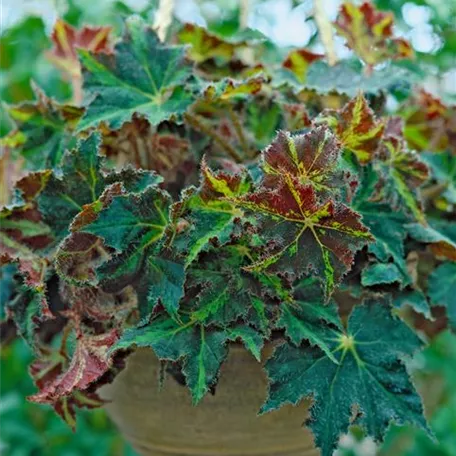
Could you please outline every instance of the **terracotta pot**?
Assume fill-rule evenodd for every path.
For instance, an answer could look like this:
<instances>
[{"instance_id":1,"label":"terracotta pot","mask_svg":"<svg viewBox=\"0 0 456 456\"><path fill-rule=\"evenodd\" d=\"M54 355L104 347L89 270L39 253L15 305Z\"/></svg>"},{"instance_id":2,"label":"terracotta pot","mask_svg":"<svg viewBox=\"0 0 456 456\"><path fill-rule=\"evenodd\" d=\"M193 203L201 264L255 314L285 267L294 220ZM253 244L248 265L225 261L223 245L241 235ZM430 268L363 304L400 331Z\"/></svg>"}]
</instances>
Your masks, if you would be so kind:
<instances>
[{"instance_id":1,"label":"terracotta pot","mask_svg":"<svg viewBox=\"0 0 456 456\"><path fill-rule=\"evenodd\" d=\"M303 401L296 407L288 405L277 411L258 417L257 412L266 398L267 386L266 376L260 364L242 347L233 344L227 360L222 367L221 376L214 395L207 394L198 406L193 406L187 388L180 385L171 377L167 378L163 389L159 391L158 384L160 364L151 349L139 349L128 357L126 368L116 378L113 383L102 388L99 394L105 399L111 401L106 407L108 413L125 437L140 455L148 456L311 456L320 454L314 447L312 434L301 425L308 415L309 402Z\"/></svg>"}]
</instances>

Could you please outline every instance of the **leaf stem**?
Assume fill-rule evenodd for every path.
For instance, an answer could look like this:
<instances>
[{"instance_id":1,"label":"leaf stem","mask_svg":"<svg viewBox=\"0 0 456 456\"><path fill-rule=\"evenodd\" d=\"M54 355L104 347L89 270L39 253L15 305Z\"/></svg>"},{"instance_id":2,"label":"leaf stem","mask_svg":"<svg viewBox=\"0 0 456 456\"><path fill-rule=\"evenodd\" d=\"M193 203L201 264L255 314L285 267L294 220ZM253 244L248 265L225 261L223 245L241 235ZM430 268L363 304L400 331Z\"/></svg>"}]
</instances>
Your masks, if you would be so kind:
<instances>
[{"instance_id":1,"label":"leaf stem","mask_svg":"<svg viewBox=\"0 0 456 456\"><path fill-rule=\"evenodd\" d=\"M231 106L228 106L227 109L229 117L238 137L240 143L245 156L249 158L250 152L246 138L242 127L240 123L238 118L234 112Z\"/></svg>"},{"instance_id":2,"label":"leaf stem","mask_svg":"<svg viewBox=\"0 0 456 456\"><path fill-rule=\"evenodd\" d=\"M210 137L221 147L229 154L232 159L238 163L240 163L244 160L242 158L234 148L210 127L204 123L203 119L199 116L189 113L185 113L184 116L185 121L193 128L198 131L205 134Z\"/></svg>"}]
</instances>

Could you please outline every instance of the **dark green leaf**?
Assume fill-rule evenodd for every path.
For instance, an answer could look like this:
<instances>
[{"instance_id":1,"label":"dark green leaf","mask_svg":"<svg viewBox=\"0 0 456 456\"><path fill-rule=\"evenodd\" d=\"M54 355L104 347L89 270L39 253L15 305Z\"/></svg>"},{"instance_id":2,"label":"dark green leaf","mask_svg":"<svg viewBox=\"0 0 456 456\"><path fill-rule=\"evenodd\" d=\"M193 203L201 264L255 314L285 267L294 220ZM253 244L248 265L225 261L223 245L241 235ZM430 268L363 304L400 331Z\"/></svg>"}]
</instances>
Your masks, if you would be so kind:
<instances>
[{"instance_id":1,"label":"dark green leaf","mask_svg":"<svg viewBox=\"0 0 456 456\"><path fill-rule=\"evenodd\" d=\"M448 262L442 264L431 273L428 283L428 294L432 305L436 305L445 307L450 324L456 329L456 301L455 297L456 283L456 262Z\"/></svg>"},{"instance_id":2,"label":"dark green leaf","mask_svg":"<svg viewBox=\"0 0 456 456\"><path fill-rule=\"evenodd\" d=\"M191 94L182 86L191 73L191 67L184 63L185 48L181 46L170 46L160 43L154 32L144 24L139 17L134 16L127 19L124 37L115 47L114 56L102 54L93 54L89 51L80 49L79 54L83 69L84 85L87 94L93 96L84 115L78 126L79 131L106 122L111 129L118 129L126 122L131 120L135 113L143 115L154 125L184 112L194 99Z\"/></svg>"},{"instance_id":3,"label":"dark green leaf","mask_svg":"<svg viewBox=\"0 0 456 456\"><path fill-rule=\"evenodd\" d=\"M337 313L337 307L332 303L325 305L322 298L319 302L301 302L281 303L280 308L281 310L280 317L276 324L278 328L284 328L287 335L294 345L299 347L304 340L308 341L310 345L320 347L333 362L337 363L336 359L332 353L327 341L336 336L341 328L341 322Z\"/></svg>"},{"instance_id":4,"label":"dark green leaf","mask_svg":"<svg viewBox=\"0 0 456 456\"><path fill-rule=\"evenodd\" d=\"M226 344L228 337L226 331L208 330L201 326L195 326L191 323L181 326L172 319L160 317L144 327L128 330L119 341L111 350L127 349L133 346L153 348L158 357L163 360L177 361L183 359L183 370L195 404L199 402L209 389L217 381L220 367L227 355L228 351Z\"/></svg>"},{"instance_id":5,"label":"dark green leaf","mask_svg":"<svg viewBox=\"0 0 456 456\"><path fill-rule=\"evenodd\" d=\"M377 441L382 441L385 433L391 422L410 423L427 430L421 401L411 382L401 358L411 356L421 345L421 341L403 322L391 315L386 301L368 303L355 309L350 317L347 331L332 339L333 354L340 363L335 365L318 347L297 347L287 344L280 346L266 365L270 381L269 397L262 408L262 413L279 408L286 403L296 404L305 397L313 396L315 401L310 410L311 416L307 423L314 433L317 445L322 451L322 456L331 456L341 435L347 432L353 416L353 406L360 413L355 416L354 423L359 424Z\"/></svg>"}]
</instances>

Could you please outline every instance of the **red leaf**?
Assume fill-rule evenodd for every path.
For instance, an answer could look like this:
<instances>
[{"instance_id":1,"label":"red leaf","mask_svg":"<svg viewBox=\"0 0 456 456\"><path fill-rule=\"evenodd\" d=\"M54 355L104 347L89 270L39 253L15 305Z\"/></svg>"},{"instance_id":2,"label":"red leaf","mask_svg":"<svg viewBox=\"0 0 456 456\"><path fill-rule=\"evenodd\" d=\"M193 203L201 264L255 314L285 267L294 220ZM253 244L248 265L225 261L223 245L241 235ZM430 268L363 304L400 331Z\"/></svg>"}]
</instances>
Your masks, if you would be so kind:
<instances>
[{"instance_id":1,"label":"red leaf","mask_svg":"<svg viewBox=\"0 0 456 456\"><path fill-rule=\"evenodd\" d=\"M300 135L291 135L283 131L279 132L276 138L263 153L263 166L266 174L263 184L274 189L285 173L292 175L303 185L312 185L316 190L321 191L333 190L343 185L343 175L336 170L340 152L340 143L327 127L323 126L314 129L308 133Z\"/></svg>"},{"instance_id":2,"label":"red leaf","mask_svg":"<svg viewBox=\"0 0 456 456\"><path fill-rule=\"evenodd\" d=\"M326 295L331 293L335 285L348 270L354 259L355 252L373 238L365 227L361 224L359 215L343 204L329 199L324 202L320 202L312 185L303 185L292 175L284 173L283 179L279 182L274 190L263 187L254 193L250 193L231 200L249 211L258 219L258 232L265 245L264 254L247 269L252 270L272 269L276 273L299 277L311 270L324 279Z\"/></svg>"},{"instance_id":3,"label":"red leaf","mask_svg":"<svg viewBox=\"0 0 456 456\"><path fill-rule=\"evenodd\" d=\"M365 97L361 94L351 100L341 110L325 110L321 114L315 121L316 124L324 123L328 125L332 128L343 147L353 152L357 157L362 165L371 161L383 135L384 127L383 122L375 119L374 113L370 108Z\"/></svg>"},{"instance_id":4,"label":"red leaf","mask_svg":"<svg viewBox=\"0 0 456 456\"><path fill-rule=\"evenodd\" d=\"M377 10L370 2L365 2L359 7L350 2L345 2L341 7L338 17L334 25L340 35L346 38L348 47L354 50L357 55L368 64L369 68L378 63L390 58L394 59L413 58L413 52L412 48L408 42L401 38L393 39L393 27L394 17L391 12L384 12Z\"/></svg>"},{"instance_id":5,"label":"red leaf","mask_svg":"<svg viewBox=\"0 0 456 456\"><path fill-rule=\"evenodd\" d=\"M80 77L80 66L77 55L76 49L81 48L89 50L94 53L99 53L101 52L108 53L112 51L109 45L109 35L111 31L111 27L90 27L86 26L78 30L73 27L61 19L58 19L55 23L51 38L55 47L47 55L59 68L68 73L73 77Z\"/></svg>"},{"instance_id":6,"label":"red leaf","mask_svg":"<svg viewBox=\"0 0 456 456\"><path fill-rule=\"evenodd\" d=\"M47 382L43 380L43 388L36 394L29 397L29 400L39 403L49 403L54 404L64 396L71 394L74 390L85 390L94 382L101 378L111 367L111 360L107 354L108 350L119 339L119 334L117 329L113 329L108 333L100 335L88 336L79 335L76 348L67 370L56 376L52 380Z\"/></svg>"}]
</instances>

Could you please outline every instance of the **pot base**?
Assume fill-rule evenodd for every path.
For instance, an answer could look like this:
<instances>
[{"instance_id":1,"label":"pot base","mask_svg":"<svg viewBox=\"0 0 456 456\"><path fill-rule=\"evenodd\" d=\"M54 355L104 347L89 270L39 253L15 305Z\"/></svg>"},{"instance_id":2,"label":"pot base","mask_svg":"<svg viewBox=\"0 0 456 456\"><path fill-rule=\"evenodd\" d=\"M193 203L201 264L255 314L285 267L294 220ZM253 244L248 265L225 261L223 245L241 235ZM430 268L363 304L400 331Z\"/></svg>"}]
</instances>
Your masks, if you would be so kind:
<instances>
[{"instance_id":1,"label":"pot base","mask_svg":"<svg viewBox=\"0 0 456 456\"><path fill-rule=\"evenodd\" d=\"M100 389L100 396L109 402L105 408L122 433L140 455L145 456L316 456L320 453L315 448L312 435L302 424L308 415L309 401L303 401L297 406L286 405L279 410L260 416L256 416L267 395L267 380L262 366L242 347L232 344L228 358L222 367L220 378L214 395L207 394L197 406L193 406L188 389L180 385L172 378L167 378L162 391L157 388L161 365L151 349L138 349L128 357L126 367L115 379L113 383Z\"/></svg>"}]
</instances>

